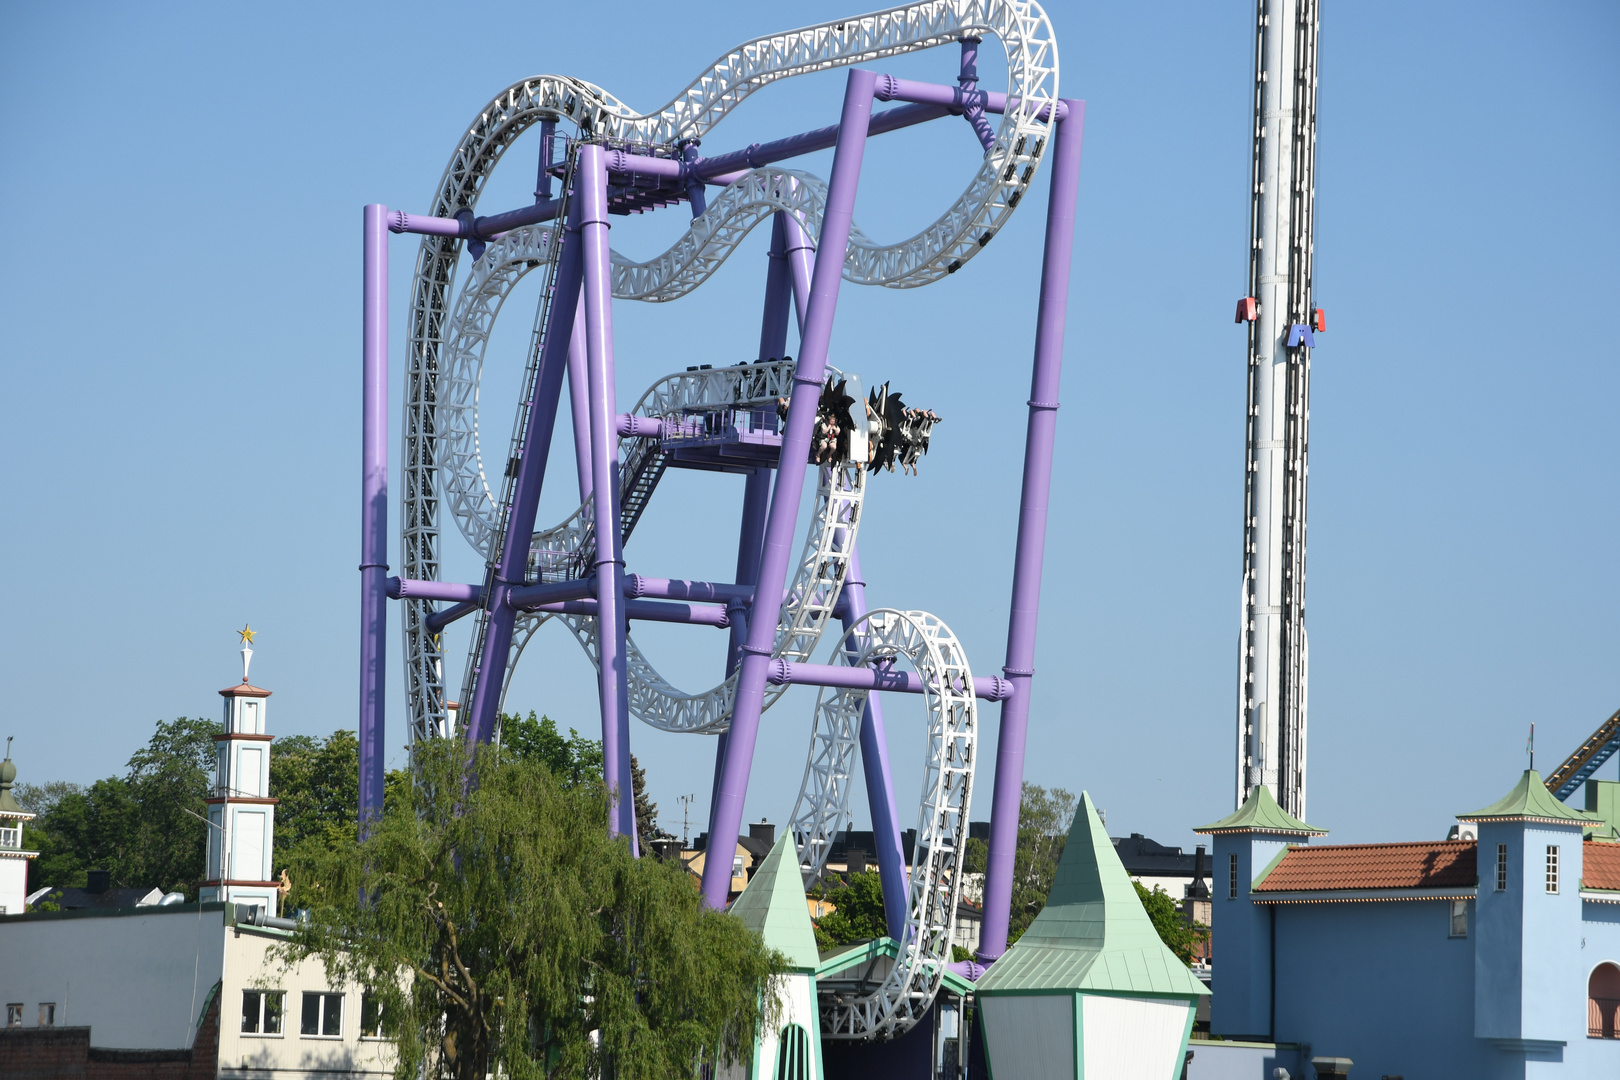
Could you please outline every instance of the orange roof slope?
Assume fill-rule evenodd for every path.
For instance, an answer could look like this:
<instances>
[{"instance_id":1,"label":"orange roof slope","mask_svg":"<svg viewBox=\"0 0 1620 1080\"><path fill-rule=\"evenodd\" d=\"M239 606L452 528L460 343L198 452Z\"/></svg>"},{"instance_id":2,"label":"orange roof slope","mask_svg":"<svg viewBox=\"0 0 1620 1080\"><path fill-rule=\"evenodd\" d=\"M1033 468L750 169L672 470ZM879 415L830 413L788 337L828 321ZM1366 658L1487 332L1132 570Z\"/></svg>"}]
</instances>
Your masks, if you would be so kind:
<instances>
[{"instance_id":1,"label":"orange roof slope","mask_svg":"<svg viewBox=\"0 0 1620 1080\"><path fill-rule=\"evenodd\" d=\"M1583 857L1582 886L1586 888L1620 891L1620 844L1588 841L1583 844Z\"/></svg>"},{"instance_id":2,"label":"orange roof slope","mask_svg":"<svg viewBox=\"0 0 1620 1080\"><path fill-rule=\"evenodd\" d=\"M1473 887L1476 883L1476 844L1472 841L1437 841L1375 844L1291 847L1254 892L1270 892L1399 888L1434 888Z\"/></svg>"}]
</instances>

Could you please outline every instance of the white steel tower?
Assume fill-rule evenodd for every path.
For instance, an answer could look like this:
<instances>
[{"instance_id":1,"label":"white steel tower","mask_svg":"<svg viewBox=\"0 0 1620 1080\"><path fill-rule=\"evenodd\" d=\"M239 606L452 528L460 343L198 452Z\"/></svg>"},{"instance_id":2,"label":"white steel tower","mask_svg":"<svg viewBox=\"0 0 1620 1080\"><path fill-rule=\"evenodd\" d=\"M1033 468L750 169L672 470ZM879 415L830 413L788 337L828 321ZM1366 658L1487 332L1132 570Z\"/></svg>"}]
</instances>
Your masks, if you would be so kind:
<instances>
[{"instance_id":1,"label":"white steel tower","mask_svg":"<svg viewBox=\"0 0 1620 1080\"><path fill-rule=\"evenodd\" d=\"M1312 306L1312 224L1314 193L1318 0L1259 0L1256 33L1249 295L1238 304L1237 321L1248 323L1248 376L1242 610L1236 752L1236 804L1241 805L1257 784L1269 787L1282 808L1302 819L1305 813L1308 650L1304 622L1310 349L1324 319Z\"/></svg>"}]
</instances>

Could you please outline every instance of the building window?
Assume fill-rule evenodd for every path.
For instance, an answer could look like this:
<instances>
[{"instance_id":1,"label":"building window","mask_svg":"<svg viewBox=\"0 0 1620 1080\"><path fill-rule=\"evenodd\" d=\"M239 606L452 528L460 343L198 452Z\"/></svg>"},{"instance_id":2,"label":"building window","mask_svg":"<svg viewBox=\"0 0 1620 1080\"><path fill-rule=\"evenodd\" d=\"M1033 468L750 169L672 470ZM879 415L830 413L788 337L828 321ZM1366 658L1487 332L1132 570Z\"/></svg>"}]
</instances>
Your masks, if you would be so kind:
<instances>
[{"instance_id":1,"label":"building window","mask_svg":"<svg viewBox=\"0 0 1620 1080\"><path fill-rule=\"evenodd\" d=\"M21 827L16 827L0 828L0 847L14 849L20 848L21 842Z\"/></svg>"},{"instance_id":2,"label":"building window","mask_svg":"<svg viewBox=\"0 0 1620 1080\"><path fill-rule=\"evenodd\" d=\"M22 1027L23 1003L8 1003L6 1006L6 1027Z\"/></svg>"},{"instance_id":3,"label":"building window","mask_svg":"<svg viewBox=\"0 0 1620 1080\"><path fill-rule=\"evenodd\" d=\"M302 1000L301 1035L315 1037L340 1037L342 1033L342 1013L343 995L339 993L319 993L305 992Z\"/></svg>"},{"instance_id":4,"label":"building window","mask_svg":"<svg viewBox=\"0 0 1620 1080\"><path fill-rule=\"evenodd\" d=\"M361 1038L386 1038L390 1036L385 1033L384 1012L381 1000L376 994L369 991L363 994L359 1034Z\"/></svg>"},{"instance_id":5,"label":"building window","mask_svg":"<svg viewBox=\"0 0 1620 1080\"><path fill-rule=\"evenodd\" d=\"M744 860L741 855L736 855L733 862L732 877L734 878L746 876L746 872Z\"/></svg>"},{"instance_id":6,"label":"building window","mask_svg":"<svg viewBox=\"0 0 1620 1080\"><path fill-rule=\"evenodd\" d=\"M1617 1029L1617 1016L1620 1012L1620 968L1611 962L1597 965L1589 977L1588 992L1588 1033L1590 1038L1613 1040L1620 1037L1620 1033Z\"/></svg>"},{"instance_id":7,"label":"building window","mask_svg":"<svg viewBox=\"0 0 1620 1080\"><path fill-rule=\"evenodd\" d=\"M1466 938L1468 934L1468 912L1466 899L1455 899L1450 902L1450 930L1449 937L1454 938Z\"/></svg>"},{"instance_id":8,"label":"building window","mask_svg":"<svg viewBox=\"0 0 1620 1080\"><path fill-rule=\"evenodd\" d=\"M243 999L241 1033L281 1036L283 1032L284 991L244 990Z\"/></svg>"},{"instance_id":9,"label":"building window","mask_svg":"<svg viewBox=\"0 0 1620 1080\"><path fill-rule=\"evenodd\" d=\"M1496 877L1496 892L1506 891L1508 878L1507 857L1507 847L1505 843L1497 844Z\"/></svg>"},{"instance_id":10,"label":"building window","mask_svg":"<svg viewBox=\"0 0 1620 1080\"><path fill-rule=\"evenodd\" d=\"M1238 858L1237 854L1230 854L1229 859L1229 899L1235 899L1238 894Z\"/></svg>"},{"instance_id":11,"label":"building window","mask_svg":"<svg viewBox=\"0 0 1620 1080\"><path fill-rule=\"evenodd\" d=\"M811 1080L812 1075L810 1061L808 1036L804 1028L796 1024L788 1024L780 1032L775 1080Z\"/></svg>"},{"instance_id":12,"label":"building window","mask_svg":"<svg viewBox=\"0 0 1620 1080\"><path fill-rule=\"evenodd\" d=\"M55 1004L47 1002L39 1004L39 1027L53 1027L55 1023Z\"/></svg>"},{"instance_id":13,"label":"building window","mask_svg":"<svg viewBox=\"0 0 1620 1080\"><path fill-rule=\"evenodd\" d=\"M1550 844L1546 849L1546 893L1559 893L1559 846Z\"/></svg>"}]
</instances>

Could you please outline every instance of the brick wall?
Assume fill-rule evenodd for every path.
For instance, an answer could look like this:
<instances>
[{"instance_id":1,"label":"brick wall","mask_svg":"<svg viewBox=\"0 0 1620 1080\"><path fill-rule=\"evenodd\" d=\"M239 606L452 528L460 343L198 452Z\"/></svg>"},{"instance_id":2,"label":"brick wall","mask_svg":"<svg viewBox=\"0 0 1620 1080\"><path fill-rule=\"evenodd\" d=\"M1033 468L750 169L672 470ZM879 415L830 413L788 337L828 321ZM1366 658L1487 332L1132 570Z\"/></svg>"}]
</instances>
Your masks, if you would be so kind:
<instances>
[{"instance_id":1,"label":"brick wall","mask_svg":"<svg viewBox=\"0 0 1620 1080\"><path fill-rule=\"evenodd\" d=\"M32 1028L0 1028L0 1080L214 1080L218 1070L220 1003L216 986L191 1049L155 1050L129 1050L92 1047L90 1027Z\"/></svg>"}]
</instances>

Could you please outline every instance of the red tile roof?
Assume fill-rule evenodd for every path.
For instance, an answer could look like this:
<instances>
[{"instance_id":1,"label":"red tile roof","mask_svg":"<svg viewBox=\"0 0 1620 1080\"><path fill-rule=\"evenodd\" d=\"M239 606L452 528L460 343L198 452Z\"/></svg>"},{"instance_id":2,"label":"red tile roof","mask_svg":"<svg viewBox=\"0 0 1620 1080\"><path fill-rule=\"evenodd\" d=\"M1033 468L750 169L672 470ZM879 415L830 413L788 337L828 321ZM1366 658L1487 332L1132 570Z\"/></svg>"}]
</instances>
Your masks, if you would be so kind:
<instances>
[{"instance_id":1,"label":"red tile roof","mask_svg":"<svg viewBox=\"0 0 1620 1080\"><path fill-rule=\"evenodd\" d=\"M1292 847L1254 891L1258 893L1302 891L1403 888L1422 889L1473 887L1476 883L1476 844L1472 841L1434 841L1397 843Z\"/></svg>"},{"instance_id":2,"label":"red tile roof","mask_svg":"<svg viewBox=\"0 0 1620 1080\"><path fill-rule=\"evenodd\" d=\"M273 692L248 684L244 679L242 683L220 690L219 695L228 697L237 696L266 697L271 696Z\"/></svg>"},{"instance_id":3,"label":"red tile roof","mask_svg":"<svg viewBox=\"0 0 1620 1080\"><path fill-rule=\"evenodd\" d=\"M1620 843L1588 841L1583 844L1583 858L1582 887L1594 889L1620 890Z\"/></svg>"}]
</instances>

